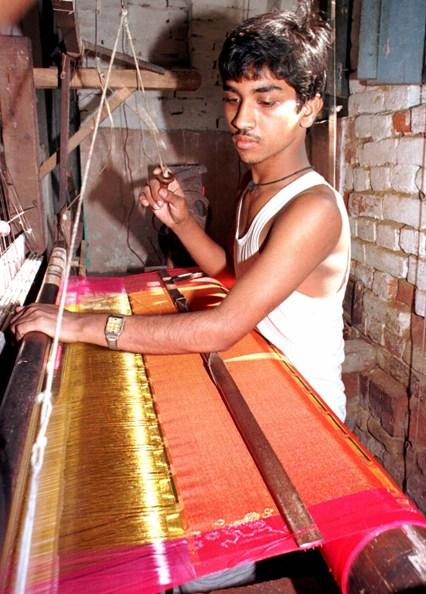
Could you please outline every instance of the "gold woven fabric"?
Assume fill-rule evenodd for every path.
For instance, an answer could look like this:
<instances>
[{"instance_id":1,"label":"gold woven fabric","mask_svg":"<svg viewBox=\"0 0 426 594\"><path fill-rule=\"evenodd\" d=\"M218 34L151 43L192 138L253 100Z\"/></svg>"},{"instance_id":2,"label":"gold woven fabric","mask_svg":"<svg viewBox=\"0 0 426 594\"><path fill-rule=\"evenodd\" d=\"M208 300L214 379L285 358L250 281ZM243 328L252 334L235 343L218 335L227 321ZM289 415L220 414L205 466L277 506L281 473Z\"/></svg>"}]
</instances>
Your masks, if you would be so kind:
<instances>
[{"instance_id":1,"label":"gold woven fabric","mask_svg":"<svg viewBox=\"0 0 426 594\"><path fill-rule=\"evenodd\" d=\"M32 582L38 583L52 580L56 573L61 573L61 560L64 555L67 560L67 571L72 570L70 559L77 559L81 553L150 543L183 535L181 515L153 402L146 376L142 356L135 354L110 351L100 347L78 343L67 346L61 364L60 385L48 431L48 446L41 478L32 554ZM87 300L83 306L73 306L78 310L114 311L125 314L131 313L126 293Z\"/></svg>"}]
</instances>

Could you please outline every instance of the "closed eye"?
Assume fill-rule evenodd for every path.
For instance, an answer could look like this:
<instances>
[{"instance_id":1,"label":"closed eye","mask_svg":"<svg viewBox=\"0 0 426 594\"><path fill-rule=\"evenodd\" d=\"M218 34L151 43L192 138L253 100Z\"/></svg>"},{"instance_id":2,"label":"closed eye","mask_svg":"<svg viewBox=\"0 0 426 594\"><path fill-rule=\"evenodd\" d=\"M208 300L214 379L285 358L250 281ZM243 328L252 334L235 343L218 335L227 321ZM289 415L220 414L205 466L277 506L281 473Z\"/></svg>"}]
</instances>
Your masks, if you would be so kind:
<instances>
[{"instance_id":1,"label":"closed eye","mask_svg":"<svg viewBox=\"0 0 426 594\"><path fill-rule=\"evenodd\" d=\"M239 102L239 100L237 97L229 96L225 96L224 95L223 100L226 103L230 103L235 104Z\"/></svg>"},{"instance_id":2,"label":"closed eye","mask_svg":"<svg viewBox=\"0 0 426 594\"><path fill-rule=\"evenodd\" d=\"M262 106L268 107L272 107L276 105L278 103L277 101L262 99L264 100L258 100L258 104Z\"/></svg>"}]
</instances>

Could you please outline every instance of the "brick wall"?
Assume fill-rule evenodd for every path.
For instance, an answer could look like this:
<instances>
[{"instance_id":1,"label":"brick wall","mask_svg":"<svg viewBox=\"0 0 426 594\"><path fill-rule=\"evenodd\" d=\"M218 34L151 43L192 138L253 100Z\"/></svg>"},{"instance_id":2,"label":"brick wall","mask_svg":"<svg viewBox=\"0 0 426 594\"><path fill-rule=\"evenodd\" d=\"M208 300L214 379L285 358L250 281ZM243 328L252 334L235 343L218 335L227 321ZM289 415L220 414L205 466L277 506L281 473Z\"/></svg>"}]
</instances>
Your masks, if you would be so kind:
<instances>
[{"instance_id":1,"label":"brick wall","mask_svg":"<svg viewBox=\"0 0 426 594\"><path fill-rule=\"evenodd\" d=\"M345 376L349 400L349 424L356 434L421 508L426 511L426 404L426 326L425 319L426 297L426 205L424 201L426 103L418 85L380 86L364 85L354 79L350 87L348 129L344 154L346 163L345 188L353 235L351 276L345 307L348 324L347 351L359 359L357 371L347 369ZM353 340L369 344L368 361L364 351L350 346ZM374 365L371 361L371 348L374 348Z\"/></svg>"}]
</instances>

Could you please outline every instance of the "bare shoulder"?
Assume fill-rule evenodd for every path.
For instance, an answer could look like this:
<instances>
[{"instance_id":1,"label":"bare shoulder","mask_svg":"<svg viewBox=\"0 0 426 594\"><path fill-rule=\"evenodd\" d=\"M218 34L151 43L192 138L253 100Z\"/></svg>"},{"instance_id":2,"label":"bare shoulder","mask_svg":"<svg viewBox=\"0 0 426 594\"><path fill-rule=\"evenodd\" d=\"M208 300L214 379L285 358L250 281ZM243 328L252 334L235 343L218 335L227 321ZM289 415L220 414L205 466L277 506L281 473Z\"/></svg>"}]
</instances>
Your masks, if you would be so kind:
<instances>
[{"instance_id":1,"label":"bare shoulder","mask_svg":"<svg viewBox=\"0 0 426 594\"><path fill-rule=\"evenodd\" d=\"M332 188L326 185L318 185L307 189L296 196L279 212L274 222L274 225L289 222L303 219L304 225L313 224L321 224L326 221L330 231L330 226L340 227L342 223L342 216L336 199L336 195Z\"/></svg>"},{"instance_id":2,"label":"bare shoulder","mask_svg":"<svg viewBox=\"0 0 426 594\"><path fill-rule=\"evenodd\" d=\"M309 188L297 195L289 204L289 208L304 208L308 207L322 209L327 209L329 212L335 209L337 213L339 211L336 200L336 195L332 188L323 184L315 186Z\"/></svg>"}]
</instances>

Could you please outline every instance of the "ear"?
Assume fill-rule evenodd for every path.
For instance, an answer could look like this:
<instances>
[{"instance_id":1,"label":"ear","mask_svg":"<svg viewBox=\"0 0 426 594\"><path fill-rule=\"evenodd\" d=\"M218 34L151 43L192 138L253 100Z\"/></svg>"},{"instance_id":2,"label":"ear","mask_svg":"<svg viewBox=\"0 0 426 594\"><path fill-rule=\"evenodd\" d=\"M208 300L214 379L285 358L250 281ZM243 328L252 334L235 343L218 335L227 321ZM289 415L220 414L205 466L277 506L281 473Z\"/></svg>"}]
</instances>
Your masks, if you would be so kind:
<instances>
[{"instance_id":1,"label":"ear","mask_svg":"<svg viewBox=\"0 0 426 594\"><path fill-rule=\"evenodd\" d=\"M311 127L314 123L319 113L323 107L323 100L321 96L317 94L311 99L305 102L301 109L301 114L300 125L305 128Z\"/></svg>"}]
</instances>

